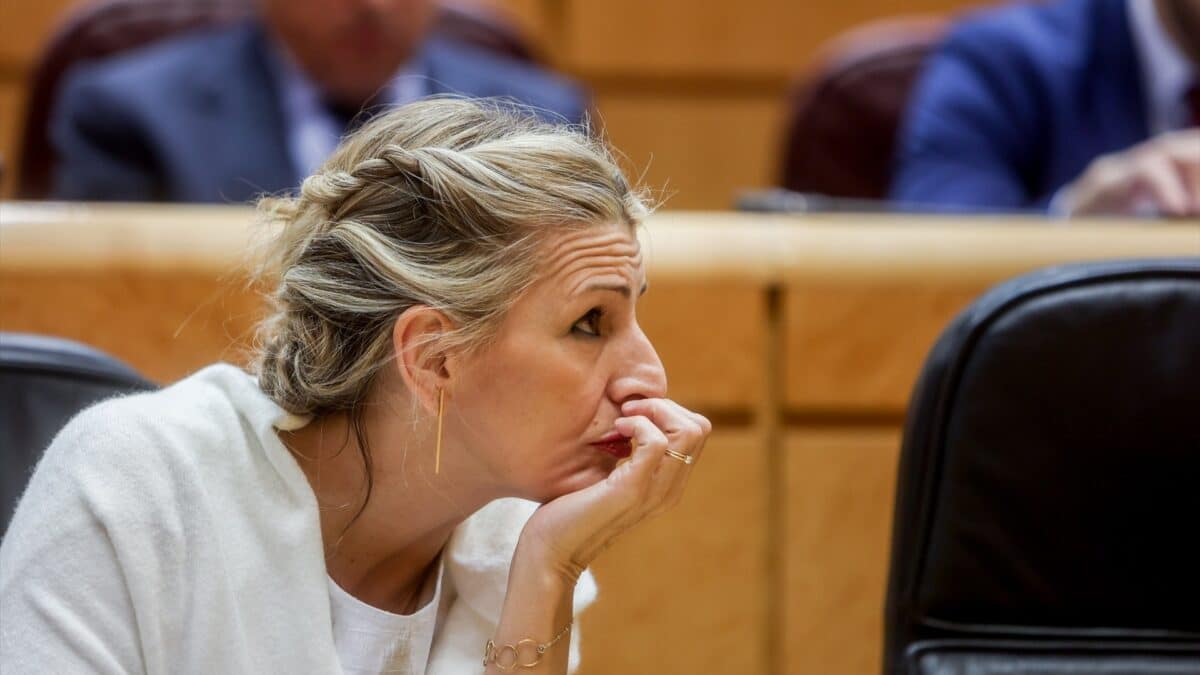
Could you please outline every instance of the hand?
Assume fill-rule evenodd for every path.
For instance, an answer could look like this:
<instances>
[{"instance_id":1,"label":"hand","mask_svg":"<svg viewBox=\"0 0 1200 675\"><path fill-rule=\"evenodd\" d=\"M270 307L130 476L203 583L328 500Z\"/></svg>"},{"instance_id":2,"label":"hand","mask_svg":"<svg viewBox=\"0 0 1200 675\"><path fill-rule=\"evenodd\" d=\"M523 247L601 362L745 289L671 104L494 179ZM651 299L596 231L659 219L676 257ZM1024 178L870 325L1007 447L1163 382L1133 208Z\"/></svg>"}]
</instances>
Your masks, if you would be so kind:
<instances>
[{"instance_id":1,"label":"hand","mask_svg":"<svg viewBox=\"0 0 1200 675\"><path fill-rule=\"evenodd\" d=\"M1097 158L1064 192L1064 212L1070 216L1099 215L1144 215L1147 208L1159 215L1180 217L1200 215L1200 128L1162 134L1127 150Z\"/></svg>"},{"instance_id":2,"label":"hand","mask_svg":"<svg viewBox=\"0 0 1200 675\"><path fill-rule=\"evenodd\" d=\"M604 480L587 488L560 497L539 507L527 523L515 556L531 556L565 582L573 584L595 557L620 535L645 519L669 509L680 500L694 464L689 465L666 454L668 449L699 460L705 442L712 428L706 418L666 399L642 399L626 402L622 407L623 417L615 421L616 430L637 442L630 460L621 464Z\"/></svg>"}]
</instances>

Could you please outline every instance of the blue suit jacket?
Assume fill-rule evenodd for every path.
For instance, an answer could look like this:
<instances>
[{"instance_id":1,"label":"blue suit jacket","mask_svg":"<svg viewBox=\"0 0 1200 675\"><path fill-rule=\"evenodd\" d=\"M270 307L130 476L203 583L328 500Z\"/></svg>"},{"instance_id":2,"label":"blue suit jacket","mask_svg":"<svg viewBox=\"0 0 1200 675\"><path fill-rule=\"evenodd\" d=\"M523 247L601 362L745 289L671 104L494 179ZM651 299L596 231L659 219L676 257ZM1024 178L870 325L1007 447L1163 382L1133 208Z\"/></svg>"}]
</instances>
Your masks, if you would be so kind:
<instances>
[{"instance_id":1,"label":"blue suit jacket","mask_svg":"<svg viewBox=\"0 0 1200 675\"><path fill-rule=\"evenodd\" d=\"M301 180L290 159L279 99L268 67L266 35L257 23L251 22L174 39L77 69L66 82L51 123L52 139L59 157L55 172L54 196L65 199L204 202L244 202L260 194L293 189ZM586 110L586 95L576 84L525 64L511 61L458 44L431 40L423 47L421 57L430 77L431 93L510 97L573 122L580 122Z\"/></svg>"},{"instance_id":2,"label":"blue suit jacket","mask_svg":"<svg viewBox=\"0 0 1200 675\"><path fill-rule=\"evenodd\" d=\"M1058 189L1076 178L1095 157L1134 146L1148 137L1144 95L1125 0L1067 0L1046 4L1023 4L982 12L958 25L929 63L916 89L897 146L897 161L891 195L898 202L947 208L998 209L1044 208Z\"/></svg>"}]
</instances>

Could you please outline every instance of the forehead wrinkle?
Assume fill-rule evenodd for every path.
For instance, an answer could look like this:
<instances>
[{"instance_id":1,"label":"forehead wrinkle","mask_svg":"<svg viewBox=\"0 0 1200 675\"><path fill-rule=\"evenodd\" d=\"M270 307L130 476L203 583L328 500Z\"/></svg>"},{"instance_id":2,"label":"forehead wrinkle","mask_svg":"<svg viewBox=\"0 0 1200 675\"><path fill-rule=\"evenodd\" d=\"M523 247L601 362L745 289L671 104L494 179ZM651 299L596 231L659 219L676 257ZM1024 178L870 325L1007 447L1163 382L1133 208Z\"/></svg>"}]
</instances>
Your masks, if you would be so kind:
<instances>
[{"instance_id":1,"label":"forehead wrinkle","mask_svg":"<svg viewBox=\"0 0 1200 675\"><path fill-rule=\"evenodd\" d=\"M598 251L613 249L607 252L609 256L621 256L633 258L640 265L640 247L636 239L619 230L598 237L593 230L585 230L559 239L560 246L553 256L553 263L547 270L547 277L558 276L580 259L590 256L598 255Z\"/></svg>"},{"instance_id":2,"label":"forehead wrinkle","mask_svg":"<svg viewBox=\"0 0 1200 675\"><path fill-rule=\"evenodd\" d=\"M600 275L611 274L626 278L636 278L636 269L640 263L640 256L608 256L599 258L580 259L563 273L567 294L573 296L580 293L580 289L584 284L588 284L596 280L597 275L588 274L590 270L605 269ZM631 293L635 290L630 286Z\"/></svg>"},{"instance_id":3,"label":"forehead wrinkle","mask_svg":"<svg viewBox=\"0 0 1200 675\"><path fill-rule=\"evenodd\" d=\"M546 275L547 280L558 278L563 280L558 286L567 288L568 294L574 295L582 284L592 277L581 273L591 269L606 267L614 268L613 273L624 276L617 268L625 268L630 277L636 276L634 269L641 266L641 251L637 240L620 231L597 236L593 229L567 236L559 240L560 246Z\"/></svg>"}]
</instances>

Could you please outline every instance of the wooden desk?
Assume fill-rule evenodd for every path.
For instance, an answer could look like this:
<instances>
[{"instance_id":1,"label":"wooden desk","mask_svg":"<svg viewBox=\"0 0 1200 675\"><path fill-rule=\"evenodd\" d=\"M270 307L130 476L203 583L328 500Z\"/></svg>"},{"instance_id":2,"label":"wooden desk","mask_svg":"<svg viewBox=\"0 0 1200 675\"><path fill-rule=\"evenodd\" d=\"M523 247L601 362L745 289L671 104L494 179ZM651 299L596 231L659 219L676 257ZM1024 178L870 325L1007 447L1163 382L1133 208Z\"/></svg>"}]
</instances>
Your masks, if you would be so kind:
<instances>
[{"instance_id":1,"label":"wooden desk","mask_svg":"<svg viewBox=\"0 0 1200 675\"><path fill-rule=\"evenodd\" d=\"M618 542L594 567L602 588L601 601L584 616L584 674L621 673L873 674L879 671L883 598L896 461L905 400L930 345L945 324L976 295L994 283L1035 268L1065 262L1123 257L1200 255L1200 222L1166 225L1106 221L1067 225L1023 219L860 216L783 217L741 214L668 212L655 216L643 232L651 285L638 314L667 366L673 397L712 416L718 428L683 505ZM47 333L82 340L116 355L160 382L169 382L217 359L240 361L262 304L243 272L264 232L244 208L0 204L0 329Z\"/></svg>"}]
</instances>

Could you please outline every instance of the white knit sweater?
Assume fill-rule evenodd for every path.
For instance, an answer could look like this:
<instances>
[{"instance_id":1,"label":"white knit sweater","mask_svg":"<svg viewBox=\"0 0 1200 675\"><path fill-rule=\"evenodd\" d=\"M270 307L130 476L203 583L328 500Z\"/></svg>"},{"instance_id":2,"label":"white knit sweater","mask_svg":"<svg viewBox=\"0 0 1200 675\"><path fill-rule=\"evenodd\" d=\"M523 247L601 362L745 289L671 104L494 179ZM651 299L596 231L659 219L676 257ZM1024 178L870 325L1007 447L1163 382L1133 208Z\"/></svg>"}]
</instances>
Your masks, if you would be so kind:
<instances>
[{"instance_id":1,"label":"white knit sweater","mask_svg":"<svg viewBox=\"0 0 1200 675\"><path fill-rule=\"evenodd\" d=\"M327 580L316 500L304 474L274 432L304 424L271 402L246 373L230 365L215 365L161 391L109 400L80 413L57 437L37 467L0 548L0 671L7 675L31 673L255 674L341 674L334 645ZM536 504L512 499L493 502L463 523L453 534L444 556L450 609L435 633L427 673L454 675L481 672L482 647L498 623L510 561L520 531ZM586 573L575 590L575 612L594 601L595 580ZM572 632L571 671L578 663L577 632Z\"/></svg>"}]
</instances>

